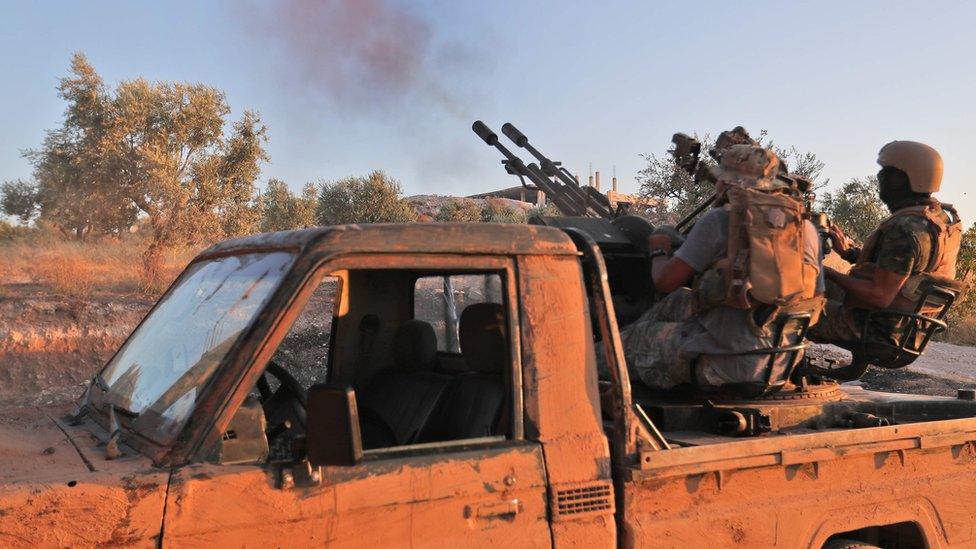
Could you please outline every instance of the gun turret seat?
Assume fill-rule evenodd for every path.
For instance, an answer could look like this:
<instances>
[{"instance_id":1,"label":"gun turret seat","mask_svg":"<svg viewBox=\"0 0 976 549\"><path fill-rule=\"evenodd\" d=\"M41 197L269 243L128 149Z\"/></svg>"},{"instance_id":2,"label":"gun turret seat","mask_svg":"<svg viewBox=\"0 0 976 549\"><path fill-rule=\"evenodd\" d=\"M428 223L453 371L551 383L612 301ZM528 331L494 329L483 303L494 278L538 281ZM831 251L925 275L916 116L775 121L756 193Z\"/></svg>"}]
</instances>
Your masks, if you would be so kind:
<instances>
[{"instance_id":1,"label":"gun turret seat","mask_svg":"<svg viewBox=\"0 0 976 549\"><path fill-rule=\"evenodd\" d=\"M966 287L965 282L942 280L930 284L923 289L912 311L891 309L871 310L855 309L854 313L860 329L861 339L852 343L839 342L835 344L853 353L851 363L835 367L832 363L827 367L807 365L800 372L808 372L843 381L859 379L870 365L891 369L902 368L914 362L924 351L934 335L948 329L946 318L951 307Z\"/></svg>"}]
</instances>

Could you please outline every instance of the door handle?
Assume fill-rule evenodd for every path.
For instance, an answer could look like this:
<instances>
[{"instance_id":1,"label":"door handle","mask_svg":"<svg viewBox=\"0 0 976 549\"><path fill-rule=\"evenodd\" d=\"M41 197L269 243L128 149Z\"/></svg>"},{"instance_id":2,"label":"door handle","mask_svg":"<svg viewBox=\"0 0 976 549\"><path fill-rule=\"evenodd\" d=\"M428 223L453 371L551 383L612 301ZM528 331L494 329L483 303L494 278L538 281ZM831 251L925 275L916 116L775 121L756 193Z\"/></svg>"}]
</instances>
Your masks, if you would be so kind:
<instances>
[{"instance_id":1,"label":"door handle","mask_svg":"<svg viewBox=\"0 0 976 549\"><path fill-rule=\"evenodd\" d=\"M466 518L470 518L474 517L483 519L500 518L511 518L518 514L521 510L522 506L519 499L515 498L498 502L478 504L473 511L471 506L466 506L465 511Z\"/></svg>"}]
</instances>

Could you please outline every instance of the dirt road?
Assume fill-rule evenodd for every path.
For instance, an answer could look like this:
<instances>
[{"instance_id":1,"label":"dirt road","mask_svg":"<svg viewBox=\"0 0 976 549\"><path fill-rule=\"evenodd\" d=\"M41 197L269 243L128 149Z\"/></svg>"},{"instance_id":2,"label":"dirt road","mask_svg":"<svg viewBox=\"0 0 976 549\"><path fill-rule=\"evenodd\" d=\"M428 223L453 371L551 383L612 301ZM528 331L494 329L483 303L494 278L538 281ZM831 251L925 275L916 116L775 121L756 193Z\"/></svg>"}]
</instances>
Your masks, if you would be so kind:
<instances>
[{"instance_id":1,"label":"dirt road","mask_svg":"<svg viewBox=\"0 0 976 549\"><path fill-rule=\"evenodd\" d=\"M872 390L945 396L955 396L958 388L976 388L976 347L967 347L941 342L932 342L928 347L925 354L907 367L896 370L889 370L873 367L857 382ZM845 358L849 359L850 354L836 347L815 345L812 353L823 353L830 357Z\"/></svg>"}]
</instances>

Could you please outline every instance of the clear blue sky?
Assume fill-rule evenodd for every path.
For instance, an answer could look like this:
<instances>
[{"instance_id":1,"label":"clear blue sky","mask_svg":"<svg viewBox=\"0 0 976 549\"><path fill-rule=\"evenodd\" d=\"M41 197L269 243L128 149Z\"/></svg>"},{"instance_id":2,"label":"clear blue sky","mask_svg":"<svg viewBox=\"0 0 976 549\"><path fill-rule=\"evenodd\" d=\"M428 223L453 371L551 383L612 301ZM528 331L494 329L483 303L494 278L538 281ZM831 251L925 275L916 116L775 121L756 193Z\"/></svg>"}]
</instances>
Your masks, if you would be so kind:
<instances>
[{"instance_id":1,"label":"clear blue sky","mask_svg":"<svg viewBox=\"0 0 976 549\"><path fill-rule=\"evenodd\" d=\"M58 125L64 108L54 89L73 52L83 51L108 83L135 77L203 82L224 90L236 116L244 108L258 111L269 128L271 160L261 178L280 177L297 190L303 183L384 169L403 182L406 193L468 194L517 182L504 176L495 153L478 142L468 127L475 117L497 128L505 121L515 122L540 147L584 177L590 164L608 177L614 164L624 190L633 190L641 153L666 151L673 131L717 133L739 123L755 133L765 128L777 143L815 152L825 161L832 184L874 173L877 148L892 139L920 139L938 148L946 163L942 200L957 203L968 222L976 218L976 200L966 192L976 173L971 159L976 135L976 35L972 31L976 4L955 2L727 2L665 3L604 1L581 6L565 2L405 2L374 0L336 7L336 2L3 2L0 23L0 106L0 180L30 176L30 168L18 151L39 145L45 130ZM393 80L362 68L353 61L367 59L384 68L389 58L407 61Z\"/></svg>"}]
</instances>

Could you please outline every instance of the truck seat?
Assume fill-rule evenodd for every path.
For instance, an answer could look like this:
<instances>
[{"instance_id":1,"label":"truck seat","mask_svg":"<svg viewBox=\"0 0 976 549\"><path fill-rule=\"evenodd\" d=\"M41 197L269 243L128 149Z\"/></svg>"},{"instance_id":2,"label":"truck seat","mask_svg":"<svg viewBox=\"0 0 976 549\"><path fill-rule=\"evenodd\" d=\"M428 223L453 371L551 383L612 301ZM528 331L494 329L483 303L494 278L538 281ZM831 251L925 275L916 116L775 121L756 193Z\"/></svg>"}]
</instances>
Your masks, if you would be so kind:
<instances>
[{"instance_id":1,"label":"truck seat","mask_svg":"<svg viewBox=\"0 0 976 549\"><path fill-rule=\"evenodd\" d=\"M420 441L427 442L454 440L492 436L498 434L506 397L504 372L508 363L508 344L505 327L504 310L500 304L490 303L477 303L469 306L462 312L459 323L459 337L462 354L469 371L460 375L453 381L441 403L422 433Z\"/></svg>"},{"instance_id":2,"label":"truck seat","mask_svg":"<svg viewBox=\"0 0 976 549\"><path fill-rule=\"evenodd\" d=\"M416 443L420 431L428 421L448 387L450 377L434 372L437 353L437 343L434 331L430 324L417 320L409 320L399 326L393 340L392 351L395 367L380 371L369 384L360 399L360 419L364 448L375 448L395 446Z\"/></svg>"}]
</instances>

